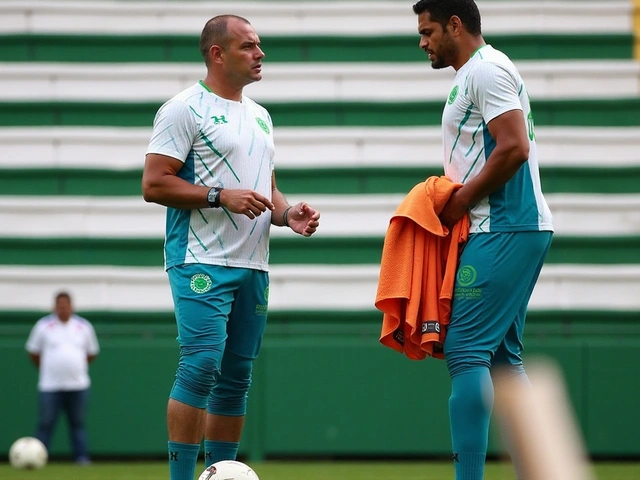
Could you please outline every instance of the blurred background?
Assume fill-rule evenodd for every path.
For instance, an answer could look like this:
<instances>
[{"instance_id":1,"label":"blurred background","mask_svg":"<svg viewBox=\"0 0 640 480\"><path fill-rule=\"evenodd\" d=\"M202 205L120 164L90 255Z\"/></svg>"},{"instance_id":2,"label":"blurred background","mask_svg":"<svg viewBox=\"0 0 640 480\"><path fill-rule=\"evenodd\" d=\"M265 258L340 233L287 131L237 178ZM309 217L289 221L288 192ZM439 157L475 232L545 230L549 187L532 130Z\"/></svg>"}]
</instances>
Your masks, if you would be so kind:
<instances>
[{"instance_id":1,"label":"blurred background","mask_svg":"<svg viewBox=\"0 0 640 480\"><path fill-rule=\"evenodd\" d=\"M257 28L265 55L262 82L246 87L245 93L268 108L275 124L277 183L292 203L303 199L323 212L321 230L308 240L281 229L273 228L269 324L255 374L241 455L254 461L274 457L419 457L451 455L447 409L450 382L442 360L414 362L378 344L382 316L373 306L383 241L388 221L405 194L425 177L442 174L439 123L454 70L434 71L418 46L417 21L409 1L236 1L0 0L0 376L4 379L0 402L0 455L5 456L15 438L33 434L36 417L36 371L23 348L34 321L50 311L55 291L70 291L78 313L94 324L103 351L90 369L93 383L88 424L92 457L158 457L166 455L165 408L178 357L172 301L163 264L164 208L143 203L140 187L141 172L154 114L163 101L205 76L197 41L205 21L220 13L245 16ZM532 98L543 186L557 225L554 243L531 302L525 341L527 355L547 355L560 364L588 451L594 457L637 458L640 454L640 385L634 372L640 362L640 4L639 0L479 1L486 41L508 54L519 68ZM66 426L60 421L51 453L54 458L69 455ZM496 437L489 453L501 451Z\"/></svg>"}]
</instances>

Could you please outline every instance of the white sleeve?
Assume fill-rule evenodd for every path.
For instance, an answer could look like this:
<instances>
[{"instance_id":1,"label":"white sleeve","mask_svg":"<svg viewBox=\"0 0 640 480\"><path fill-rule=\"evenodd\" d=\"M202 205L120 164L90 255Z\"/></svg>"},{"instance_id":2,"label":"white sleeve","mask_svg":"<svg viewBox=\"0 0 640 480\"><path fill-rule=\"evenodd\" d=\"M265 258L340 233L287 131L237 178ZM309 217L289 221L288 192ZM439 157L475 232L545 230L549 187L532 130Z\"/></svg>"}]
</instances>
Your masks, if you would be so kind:
<instances>
[{"instance_id":1,"label":"white sleeve","mask_svg":"<svg viewBox=\"0 0 640 480\"><path fill-rule=\"evenodd\" d=\"M88 332L87 337L87 355L96 355L99 353L100 349L96 334L94 329L92 325L87 321L86 323Z\"/></svg>"},{"instance_id":2,"label":"white sleeve","mask_svg":"<svg viewBox=\"0 0 640 480\"><path fill-rule=\"evenodd\" d=\"M35 324L30 333L25 347L28 353L39 355L41 353L43 344L42 326L42 322L40 321Z\"/></svg>"},{"instance_id":3,"label":"white sleeve","mask_svg":"<svg viewBox=\"0 0 640 480\"><path fill-rule=\"evenodd\" d=\"M479 109L486 124L495 118L511 110L522 110L522 106L519 99L517 83L511 72L499 65L491 62L480 62L470 73L467 79L468 85L468 94L470 98Z\"/></svg>"},{"instance_id":4,"label":"white sleeve","mask_svg":"<svg viewBox=\"0 0 640 480\"><path fill-rule=\"evenodd\" d=\"M169 156L178 160L184 162L191 150L198 131L198 127L194 118L187 105L180 101L176 100L170 100L160 107L154 120L153 129L149 145L146 154L153 153Z\"/></svg>"}]
</instances>

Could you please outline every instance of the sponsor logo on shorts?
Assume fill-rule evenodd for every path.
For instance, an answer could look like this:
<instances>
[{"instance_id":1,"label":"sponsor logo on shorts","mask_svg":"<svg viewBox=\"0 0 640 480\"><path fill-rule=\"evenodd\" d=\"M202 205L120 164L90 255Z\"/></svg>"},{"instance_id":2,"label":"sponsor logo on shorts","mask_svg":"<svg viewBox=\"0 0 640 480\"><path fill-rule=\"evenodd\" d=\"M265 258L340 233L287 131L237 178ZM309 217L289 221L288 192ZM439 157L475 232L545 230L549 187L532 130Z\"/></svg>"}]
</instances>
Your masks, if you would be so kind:
<instances>
[{"instance_id":1,"label":"sponsor logo on shorts","mask_svg":"<svg viewBox=\"0 0 640 480\"><path fill-rule=\"evenodd\" d=\"M209 291L212 287L212 283L211 279L209 275L203 274L196 274L191 277L190 283L190 287L193 292L200 294L205 293Z\"/></svg>"},{"instance_id":2,"label":"sponsor logo on shorts","mask_svg":"<svg viewBox=\"0 0 640 480\"><path fill-rule=\"evenodd\" d=\"M472 286L477 279L477 272L473 266L469 265L464 265L459 268L457 275L457 284L454 293L454 297L459 299L474 300L479 300L482 296L482 289Z\"/></svg>"},{"instance_id":3,"label":"sponsor logo on shorts","mask_svg":"<svg viewBox=\"0 0 640 480\"><path fill-rule=\"evenodd\" d=\"M480 300L482 297L482 288L469 288L459 287L454 289L454 297L458 299L475 300Z\"/></svg>"},{"instance_id":4,"label":"sponsor logo on shorts","mask_svg":"<svg viewBox=\"0 0 640 480\"><path fill-rule=\"evenodd\" d=\"M403 345L405 344L404 333L402 329L396 329L398 330L394 331L393 336L394 340L400 344Z\"/></svg>"},{"instance_id":5,"label":"sponsor logo on shorts","mask_svg":"<svg viewBox=\"0 0 640 480\"><path fill-rule=\"evenodd\" d=\"M477 278L477 273L474 267L470 265L466 265L460 267L457 274L457 280L459 285L463 287L467 287L473 284Z\"/></svg>"},{"instance_id":6,"label":"sponsor logo on shorts","mask_svg":"<svg viewBox=\"0 0 640 480\"><path fill-rule=\"evenodd\" d=\"M265 304L256 304L255 314L258 315L267 315L268 307L269 290L269 286L267 286L264 291L263 297L264 295Z\"/></svg>"}]
</instances>

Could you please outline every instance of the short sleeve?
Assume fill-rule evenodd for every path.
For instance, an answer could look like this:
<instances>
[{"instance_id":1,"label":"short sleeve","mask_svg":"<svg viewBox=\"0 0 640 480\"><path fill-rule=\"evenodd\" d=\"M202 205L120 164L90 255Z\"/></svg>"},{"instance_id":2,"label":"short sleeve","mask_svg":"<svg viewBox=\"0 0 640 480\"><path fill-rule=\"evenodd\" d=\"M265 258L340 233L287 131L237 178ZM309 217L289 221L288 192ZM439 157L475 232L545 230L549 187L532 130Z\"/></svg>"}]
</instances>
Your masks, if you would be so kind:
<instances>
[{"instance_id":1,"label":"short sleeve","mask_svg":"<svg viewBox=\"0 0 640 480\"><path fill-rule=\"evenodd\" d=\"M149 145L146 154L154 153L168 156L184 162L192 148L197 133L198 127L193 115L190 111L188 106L177 100L170 100L160 107L154 120L153 129Z\"/></svg>"},{"instance_id":2,"label":"short sleeve","mask_svg":"<svg viewBox=\"0 0 640 480\"><path fill-rule=\"evenodd\" d=\"M477 106L481 113L484 120L487 124L495 118L511 110L522 110L522 106L519 99L518 91L519 87L512 73L505 68L497 64L486 61L478 63L469 74L467 81L469 98Z\"/></svg>"},{"instance_id":3,"label":"short sleeve","mask_svg":"<svg viewBox=\"0 0 640 480\"><path fill-rule=\"evenodd\" d=\"M86 346L88 355L96 355L99 353L100 349L95 330L91 323L85 319L84 320L87 331L87 344Z\"/></svg>"},{"instance_id":4,"label":"short sleeve","mask_svg":"<svg viewBox=\"0 0 640 480\"><path fill-rule=\"evenodd\" d=\"M28 353L37 355L41 353L43 345L42 325L42 321L38 321L32 328L25 347Z\"/></svg>"}]
</instances>

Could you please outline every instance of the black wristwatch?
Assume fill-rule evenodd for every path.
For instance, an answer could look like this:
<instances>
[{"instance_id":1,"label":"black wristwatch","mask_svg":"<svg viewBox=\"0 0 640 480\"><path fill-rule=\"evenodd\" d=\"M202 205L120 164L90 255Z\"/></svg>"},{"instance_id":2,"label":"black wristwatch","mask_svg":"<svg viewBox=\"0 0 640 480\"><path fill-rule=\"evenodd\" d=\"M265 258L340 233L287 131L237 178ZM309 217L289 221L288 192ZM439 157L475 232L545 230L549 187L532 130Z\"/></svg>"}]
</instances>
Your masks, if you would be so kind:
<instances>
[{"instance_id":1,"label":"black wristwatch","mask_svg":"<svg viewBox=\"0 0 640 480\"><path fill-rule=\"evenodd\" d=\"M220 206L220 192L224 189L221 187L212 187L208 192L207 196L207 200L210 208L219 208Z\"/></svg>"}]
</instances>

